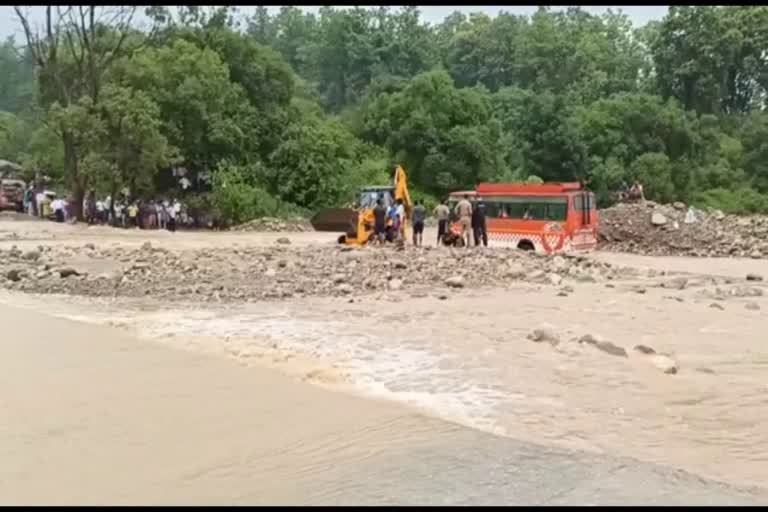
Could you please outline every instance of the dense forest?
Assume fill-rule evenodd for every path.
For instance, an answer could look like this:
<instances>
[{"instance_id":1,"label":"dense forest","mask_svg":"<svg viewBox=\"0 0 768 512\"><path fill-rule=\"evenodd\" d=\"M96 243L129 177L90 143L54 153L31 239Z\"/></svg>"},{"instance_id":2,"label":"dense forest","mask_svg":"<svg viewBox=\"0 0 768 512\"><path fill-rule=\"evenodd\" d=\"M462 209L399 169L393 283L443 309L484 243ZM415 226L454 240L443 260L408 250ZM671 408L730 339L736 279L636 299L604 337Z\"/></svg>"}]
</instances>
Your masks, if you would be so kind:
<instances>
[{"instance_id":1,"label":"dense forest","mask_svg":"<svg viewBox=\"0 0 768 512\"><path fill-rule=\"evenodd\" d=\"M29 172L44 172L79 199L88 189L113 194L127 186L133 195L152 196L173 187L172 170L184 167L195 183L185 200L213 208L229 223L260 215L304 211L350 202L359 185L388 183L393 163L404 163L416 196L430 201L481 181L586 179L604 206L622 183L641 180L648 197L660 201L681 200L734 212L768 212L768 6L671 6L665 19L635 29L625 15L611 12L597 17L575 7L562 12L541 8L531 16L454 13L438 24L424 23L417 8L323 8L315 15L289 6L272 15L262 6L246 17L233 8L180 7L171 12L160 6L145 9L152 27L135 28L136 7L48 7L42 27L32 27L23 10L18 10L24 40L8 39L0 48L0 158L21 163Z\"/></svg>"}]
</instances>

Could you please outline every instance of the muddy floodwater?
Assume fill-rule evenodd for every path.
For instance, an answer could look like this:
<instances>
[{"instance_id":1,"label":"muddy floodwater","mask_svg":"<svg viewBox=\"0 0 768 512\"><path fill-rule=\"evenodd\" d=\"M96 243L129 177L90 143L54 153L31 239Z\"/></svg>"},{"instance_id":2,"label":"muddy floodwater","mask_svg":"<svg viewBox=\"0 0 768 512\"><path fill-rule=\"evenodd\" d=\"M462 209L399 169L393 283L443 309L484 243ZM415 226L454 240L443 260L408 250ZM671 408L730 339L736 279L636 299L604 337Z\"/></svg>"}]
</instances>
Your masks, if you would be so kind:
<instances>
[{"instance_id":1,"label":"muddy floodwater","mask_svg":"<svg viewBox=\"0 0 768 512\"><path fill-rule=\"evenodd\" d=\"M0 343L0 409L6 419L0 427L0 503L203 503L486 504L768 504L768 388L767 301L761 294L729 294L749 272L768 274L768 264L759 260L654 258L597 252L589 257L639 269L632 279L610 283L574 283L569 293L531 283L458 290L445 297L407 292L353 297L315 297L205 305L182 296L175 300L31 294L0 289L3 334ZM170 251L205 246L274 244L279 234L236 233L139 233L0 220L0 233L19 233L0 242L0 248L65 244L141 244L146 237ZM331 244L333 236L316 233L288 234L295 246ZM660 272L686 278L679 290L652 284ZM534 330L545 332L554 340L532 341Z\"/></svg>"}]
</instances>

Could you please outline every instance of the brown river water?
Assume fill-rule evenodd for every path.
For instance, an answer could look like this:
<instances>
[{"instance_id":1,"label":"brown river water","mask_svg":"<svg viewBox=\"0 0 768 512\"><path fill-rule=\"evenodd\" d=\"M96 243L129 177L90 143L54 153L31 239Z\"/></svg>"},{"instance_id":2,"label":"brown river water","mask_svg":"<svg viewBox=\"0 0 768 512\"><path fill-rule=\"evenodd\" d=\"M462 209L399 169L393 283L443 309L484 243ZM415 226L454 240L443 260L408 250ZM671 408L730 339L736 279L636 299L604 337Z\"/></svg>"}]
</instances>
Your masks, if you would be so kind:
<instances>
[{"instance_id":1,"label":"brown river water","mask_svg":"<svg viewBox=\"0 0 768 512\"><path fill-rule=\"evenodd\" d=\"M295 441L276 424L260 425L267 437L286 441L272 452L262 440L256 454L243 449L237 436L227 447L239 462L200 464L211 469L177 487L190 493L199 477L209 492L195 502L430 503L607 503L650 502L626 489L633 486L620 479L583 493L531 487L505 495L509 480L488 476L489 466L505 453L554 468L573 460L555 453L581 453L579 467L605 464L611 478L650 462L735 486L765 488L768 477L768 345L765 338L768 320L762 311L745 308L748 300L768 309L765 297L724 300L722 309L712 309L706 275L741 277L747 271L768 273L768 263L756 261L649 258L599 253L594 256L624 265L688 273L703 284L676 292L650 287L641 295L627 287L580 284L568 297L557 297L552 289L529 286L463 292L443 302L429 296L392 301L364 298L353 303L329 298L223 307L51 296L45 297L0 293L0 305L55 316L57 320L147 341L146 352L170 348L186 357L205 357L206 365L231 364L250 375L274 372L302 388L334 393L312 403L339 419L351 410L360 410L359 423L333 422L320 411L309 413L305 391L285 391L286 384L264 381L243 392L261 404L271 387L292 398L279 403L306 411L290 422L318 422L318 432ZM687 491L662 489L679 479L653 470L630 479L632 484L656 474L658 497L678 496L683 503L704 502L742 503L739 497L687 483ZM179 502L178 495L151 487L173 473L170 458L147 474L142 496L156 497L156 502ZM631 347L639 344L650 346L679 362L678 374L666 375ZM232 481L244 486L255 475L283 476L289 483L271 485L269 493L245 492L233 495ZM571 340L589 333L625 348L630 357L616 357ZM408 470L397 470L398 493L383 492L382 481L395 485L392 468L384 462L384 455L409 458ZM433 457L461 452L461 462L436 459L428 471L433 487L409 474ZM556 332L563 342L556 346L528 341L526 335L542 325ZM103 495L120 502L136 502L112 481ZM20 481L15 495L22 502L34 494L34 479ZM195 417L172 418L148 404L147 415L185 425ZM9 429L0 450L16 453L8 436L17 430ZM88 494L74 491L70 481L69 503ZM436 484L441 474L462 481ZM171 435L167 426L145 436ZM766 504L765 490L749 495ZM22 408L6 395L3 404ZM510 470L510 463L498 467L499 475ZM148 376L156 363L146 359ZM117 451L130 459L129 446ZM191 246L197 243L189 237L179 242ZM404 491L410 480L422 484ZM219 436L233 435L220 425ZM67 448L49 444L56 454ZM42 437L27 442L54 443ZM0 502L8 489L0 484ZM612 494L613 485L627 494ZM292 494L299 485L303 499ZM545 452L529 451L533 443ZM181 401L194 399L179 392ZM465 465L475 464L475 476ZM359 452L360 442L370 451Z\"/></svg>"}]
</instances>

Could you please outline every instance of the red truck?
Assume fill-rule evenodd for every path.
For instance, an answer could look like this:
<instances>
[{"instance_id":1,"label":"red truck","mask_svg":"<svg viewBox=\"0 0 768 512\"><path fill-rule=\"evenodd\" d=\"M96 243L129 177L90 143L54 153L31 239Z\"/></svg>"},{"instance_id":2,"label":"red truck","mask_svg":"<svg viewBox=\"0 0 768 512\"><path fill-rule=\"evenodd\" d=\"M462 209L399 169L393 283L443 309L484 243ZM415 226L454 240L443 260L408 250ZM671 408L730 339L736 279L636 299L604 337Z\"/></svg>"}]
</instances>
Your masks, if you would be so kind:
<instances>
[{"instance_id":1,"label":"red truck","mask_svg":"<svg viewBox=\"0 0 768 512\"><path fill-rule=\"evenodd\" d=\"M23 212L23 201L26 185L23 180L5 178L0 181L0 211L5 210L11 210L19 212Z\"/></svg>"}]
</instances>

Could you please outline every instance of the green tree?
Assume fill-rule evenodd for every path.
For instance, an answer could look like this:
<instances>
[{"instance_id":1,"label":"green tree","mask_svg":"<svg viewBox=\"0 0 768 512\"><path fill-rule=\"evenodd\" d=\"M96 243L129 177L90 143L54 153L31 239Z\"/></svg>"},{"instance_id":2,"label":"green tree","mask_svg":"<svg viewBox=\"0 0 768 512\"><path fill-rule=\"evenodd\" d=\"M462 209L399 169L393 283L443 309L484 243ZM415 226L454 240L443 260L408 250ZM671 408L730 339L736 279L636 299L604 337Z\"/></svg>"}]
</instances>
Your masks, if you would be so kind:
<instances>
[{"instance_id":1,"label":"green tree","mask_svg":"<svg viewBox=\"0 0 768 512\"><path fill-rule=\"evenodd\" d=\"M743 147L742 160L742 167L754 181L760 192L764 193L768 193L768 115L761 113L752 115L745 119L740 131L740 140Z\"/></svg>"},{"instance_id":2,"label":"green tree","mask_svg":"<svg viewBox=\"0 0 768 512\"><path fill-rule=\"evenodd\" d=\"M186 167L197 172L213 169L223 158L243 158L244 153L255 145L252 134L256 127L257 114L247 101L243 87L231 81L229 69L216 52L210 49L202 49L190 42L177 39L168 47L146 48L131 59L121 63L120 69L115 71L115 81L126 87L144 91L159 108L163 126L162 132L170 145L178 149Z\"/></svg>"},{"instance_id":3,"label":"green tree","mask_svg":"<svg viewBox=\"0 0 768 512\"><path fill-rule=\"evenodd\" d=\"M768 84L768 57L765 50L768 45L768 6L672 6L662 23L652 45L653 56L659 93L665 98L676 97L686 110L695 110L701 113L739 113L748 112L764 104L766 88Z\"/></svg>"},{"instance_id":4,"label":"green tree","mask_svg":"<svg viewBox=\"0 0 768 512\"><path fill-rule=\"evenodd\" d=\"M630 177L643 183L644 191L647 198L660 202L670 202L676 199L675 187L672 178L672 169L669 159L666 154L656 153L644 153L631 164L629 171Z\"/></svg>"},{"instance_id":5,"label":"green tree","mask_svg":"<svg viewBox=\"0 0 768 512\"><path fill-rule=\"evenodd\" d=\"M29 51L23 48L19 50L13 37L9 37L5 42L0 45L0 111L10 112L16 114L28 109L34 105L35 99L35 89L34 64Z\"/></svg>"},{"instance_id":6,"label":"green tree","mask_svg":"<svg viewBox=\"0 0 768 512\"><path fill-rule=\"evenodd\" d=\"M37 68L38 82L38 100L50 119L49 123L53 130L60 134L64 153L64 174L73 193L75 214L79 220L83 218L82 206L86 188L97 169L110 172L99 165L93 164L95 152L88 144L100 130L97 109L101 91L110 69L116 60L134 51L147 40L131 26L137 6L127 6L115 8L88 6L69 7L45 6L45 31L38 32L33 29L28 16L19 6L14 8L25 35L27 49Z\"/></svg>"},{"instance_id":7,"label":"green tree","mask_svg":"<svg viewBox=\"0 0 768 512\"><path fill-rule=\"evenodd\" d=\"M26 151L30 136L34 128L31 123L22 118L12 113L0 111L0 158L11 161L18 162Z\"/></svg>"},{"instance_id":8,"label":"green tree","mask_svg":"<svg viewBox=\"0 0 768 512\"><path fill-rule=\"evenodd\" d=\"M59 137L63 137L66 141L63 146L64 168L67 183L75 194L74 200L82 202L86 191L94 183L98 181L103 174L111 172L111 168L103 157L103 142L107 133L104 121L96 112L95 106L90 98L83 95L76 103L71 103L65 106L54 103L48 111L48 124Z\"/></svg>"},{"instance_id":9,"label":"green tree","mask_svg":"<svg viewBox=\"0 0 768 512\"><path fill-rule=\"evenodd\" d=\"M103 92L100 107L105 129L102 155L111 172L105 173L99 181L112 197L116 197L119 190L127 186L132 194L152 192L152 181L156 172L162 167L170 163L175 153L174 148L169 147L166 138L161 134L162 124L159 107L145 92L118 86L107 86Z\"/></svg>"},{"instance_id":10,"label":"green tree","mask_svg":"<svg viewBox=\"0 0 768 512\"><path fill-rule=\"evenodd\" d=\"M271 171L271 187L282 200L314 209L324 206L331 206L339 203L346 188L346 183L356 170L358 162L358 144L353 135L338 122L322 120L313 116L307 116L299 123L293 123L283 134L283 141L270 156L269 163Z\"/></svg>"},{"instance_id":11,"label":"green tree","mask_svg":"<svg viewBox=\"0 0 768 512\"><path fill-rule=\"evenodd\" d=\"M575 137L593 167L590 173L594 173L595 165L613 159L614 163L600 171L605 173L607 168L613 169L610 174L615 173L616 164L628 169L646 154L664 155L674 168L673 179L677 192L682 194L686 189L690 179L690 166L692 161L698 161L697 148L698 136L691 118L673 103L662 101L659 97L640 94L625 94L598 101L589 106L577 108L569 119L569 133ZM660 197L667 197L666 183L658 186ZM656 156L653 165L657 168L663 167ZM642 166L650 165L648 159L643 159ZM629 181L632 176L626 175L624 180ZM687 165L675 165L683 162ZM656 176L650 172L649 177ZM611 185L617 184L612 180Z\"/></svg>"},{"instance_id":12,"label":"green tree","mask_svg":"<svg viewBox=\"0 0 768 512\"><path fill-rule=\"evenodd\" d=\"M292 207L282 203L252 181L252 176L264 174L262 171L242 166L238 166L226 161L221 161L213 173L213 190L212 199L218 214L225 224L233 225L240 224L257 217L282 215L296 210Z\"/></svg>"},{"instance_id":13,"label":"green tree","mask_svg":"<svg viewBox=\"0 0 768 512\"><path fill-rule=\"evenodd\" d=\"M444 193L456 187L472 186L478 181L488 179L498 173L503 164L503 150L500 146L501 126L493 117L488 92L478 88L457 89L449 75L442 70L418 75L400 92L381 95L371 102L363 116L363 137L373 143L385 145L396 160L405 164L412 183L431 193Z\"/></svg>"}]
</instances>

